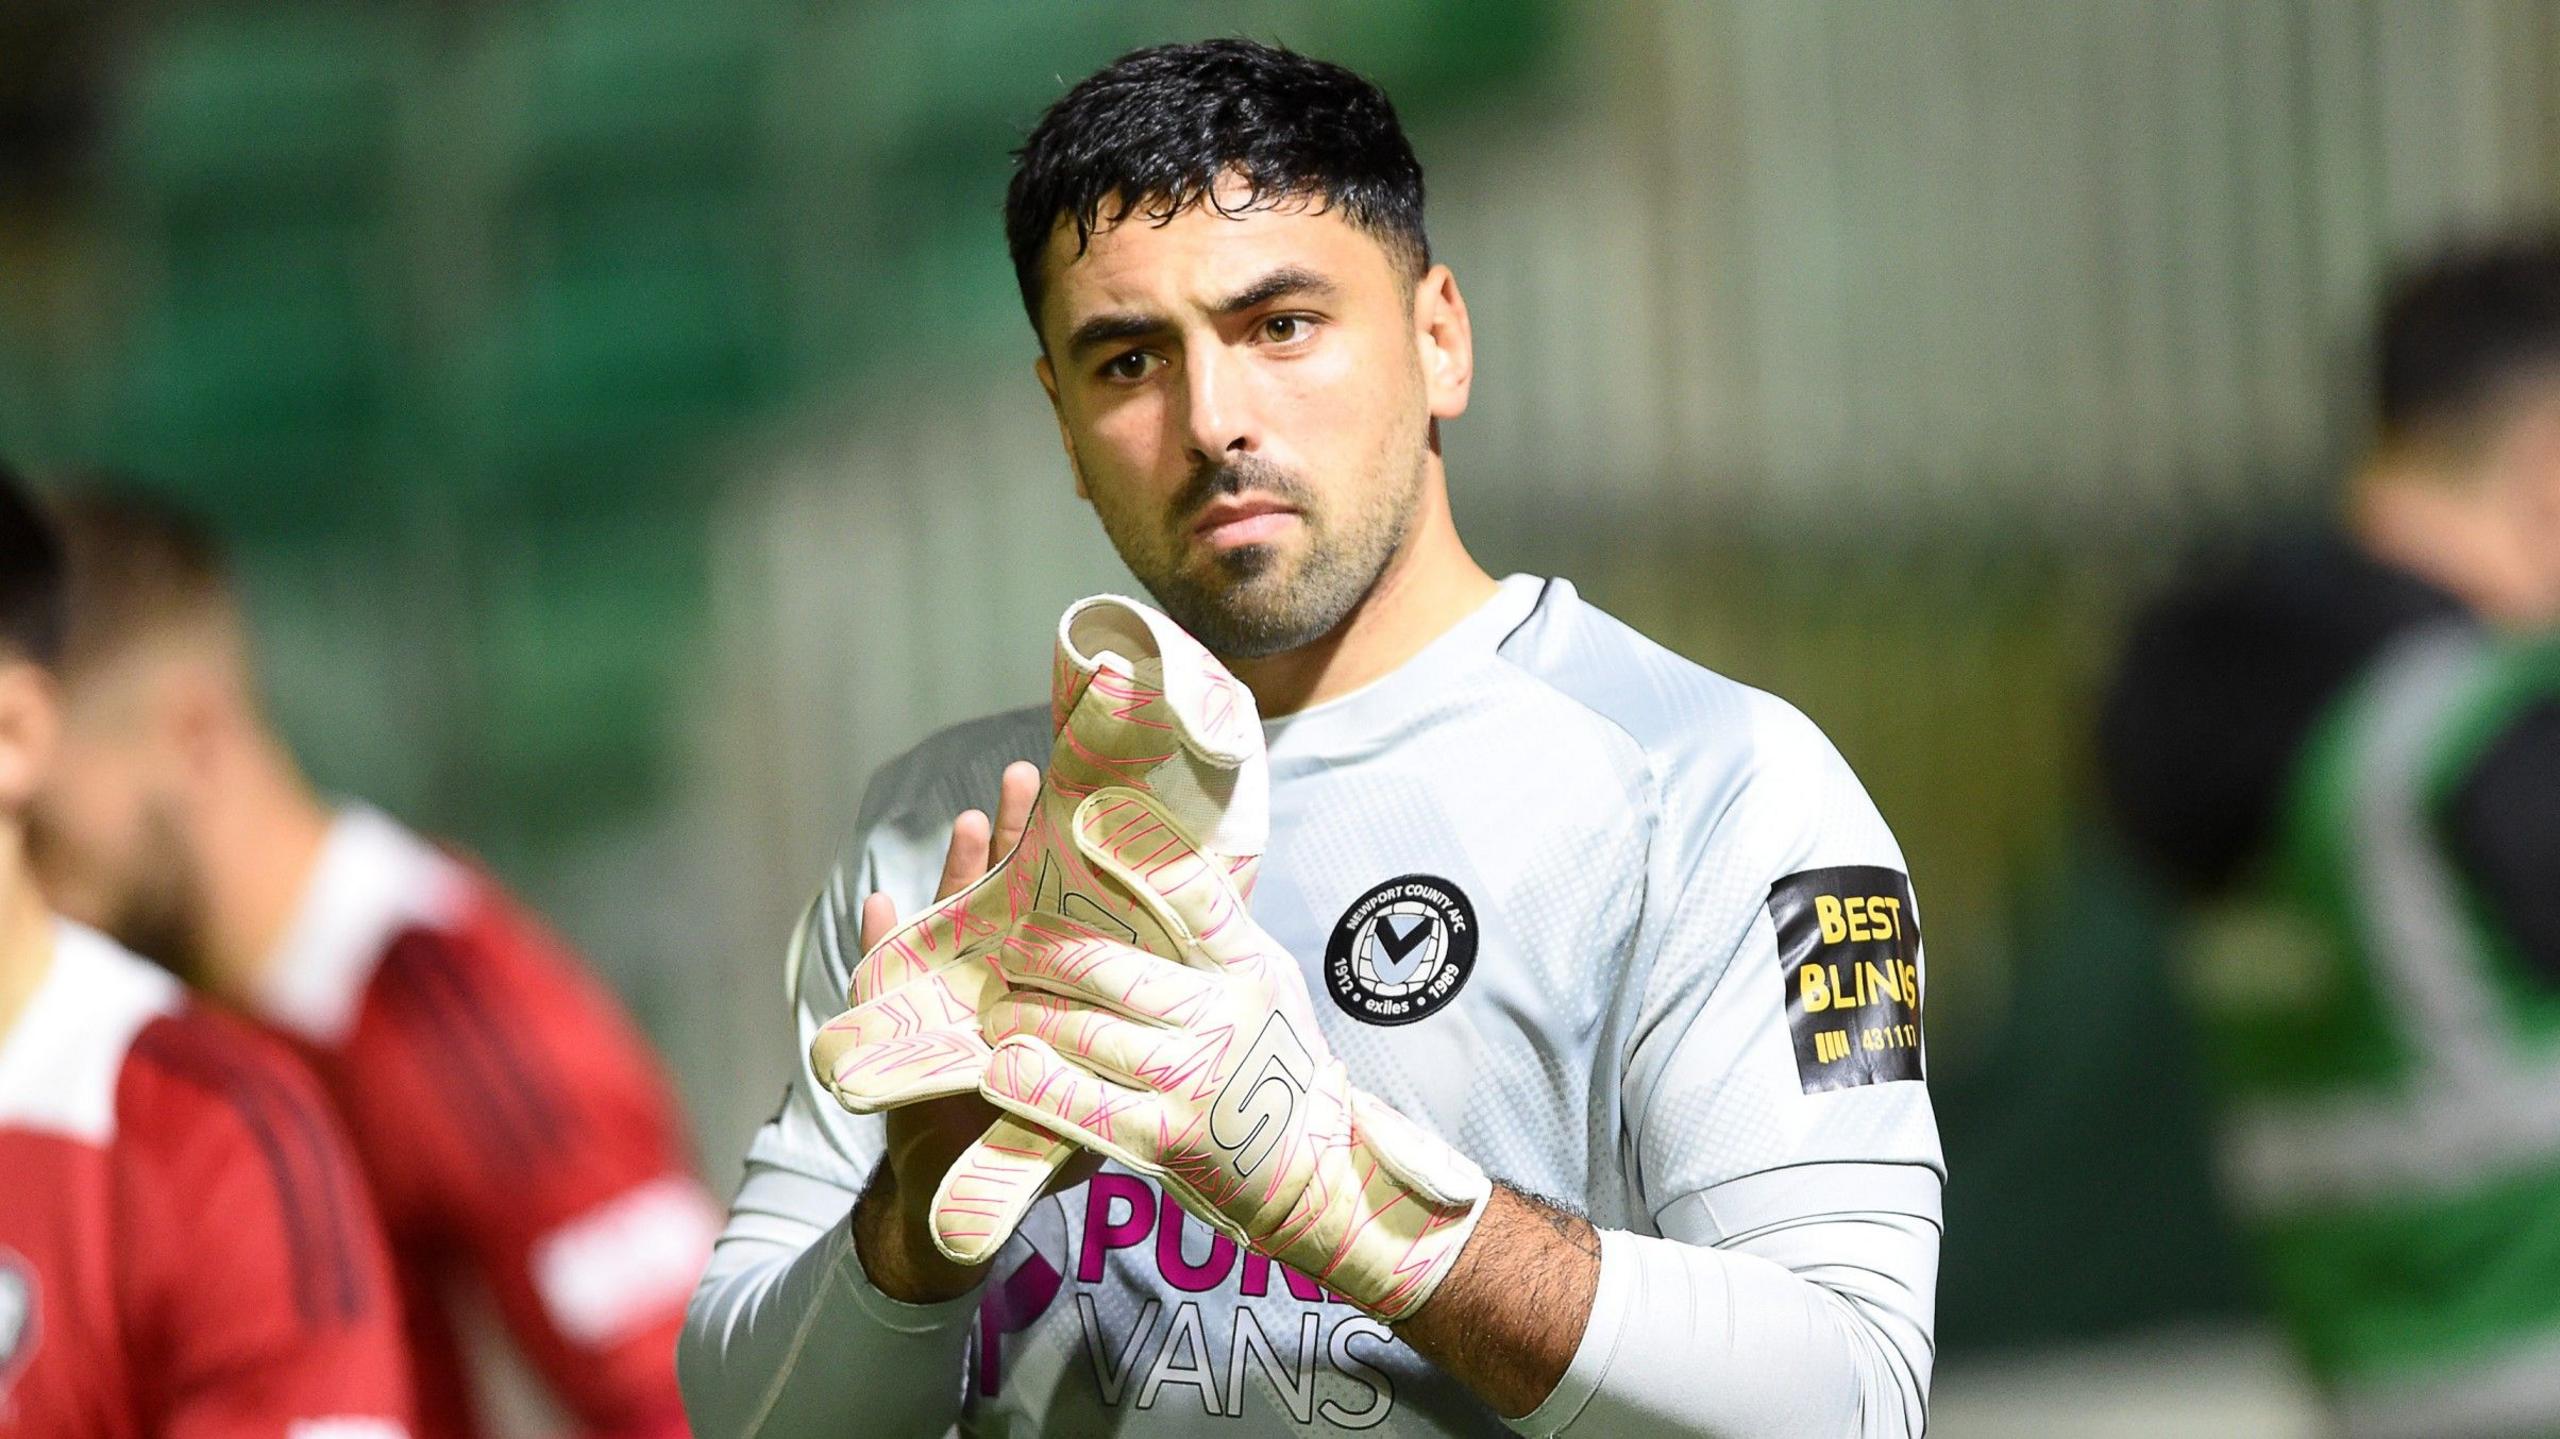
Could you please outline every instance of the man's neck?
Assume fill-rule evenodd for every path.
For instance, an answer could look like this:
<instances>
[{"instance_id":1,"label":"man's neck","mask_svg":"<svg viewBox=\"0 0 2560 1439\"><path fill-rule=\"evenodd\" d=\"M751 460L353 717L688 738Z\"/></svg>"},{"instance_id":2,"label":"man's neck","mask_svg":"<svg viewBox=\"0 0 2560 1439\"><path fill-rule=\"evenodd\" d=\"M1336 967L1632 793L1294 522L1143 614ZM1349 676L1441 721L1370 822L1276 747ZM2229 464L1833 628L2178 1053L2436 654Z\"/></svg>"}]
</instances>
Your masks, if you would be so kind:
<instances>
[{"instance_id":1,"label":"man's neck","mask_svg":"<svg viewBox=\"0 0 2560 1439\"><path fill-rule=\"evenodd\" d=\"M1434 477L1413 520L1412 536L1346 619L1321 639L1290 651L1255 659L1227 659L1228 667L1254 693L1261 716L1276 719L1344 695L1387 675L1489 600L1500 586L1466 551L1448 514L1445 486Z\"/></svg>"},{"instance_id":2,"label":"man's neck","mask_svg":"<svg viewBox=\"0 0 2560 1439\"><path fill-rule=\"evenodd\" d=\"M22 831L13 823L0 824L0 1044L4 1044L48 972L52 961L53 929L51 914L24 862Z\"/></svg>"},{"instance_id":3,"label":"man's neck","mask_svg":"<svg viewBox=\"0 0 2560 1439\"><path fill-rule=\"evenodd\" d=\"M2543 578L2524 546L2512 518L2499 510L2487 481L2400 466L2376 466L2360 478L2350 521L2359 540L2374 557L2451 593L2476 615L2498 627L2534 627L2548 622L2549 602Z\"/></svg>"},{"instance_id":4,"label":"man's neck","mask_svg":"<svg viewBox=\"0 0 2560 1439\"><path fill-rule=\"evenodd\" d=\"M226 1003L246 1006L261 988L315 876L333 817L279 750L260 756L238 794L209 820L202 847L207 910L203 971L198 981Z\"/></svg>"}]
</instances>

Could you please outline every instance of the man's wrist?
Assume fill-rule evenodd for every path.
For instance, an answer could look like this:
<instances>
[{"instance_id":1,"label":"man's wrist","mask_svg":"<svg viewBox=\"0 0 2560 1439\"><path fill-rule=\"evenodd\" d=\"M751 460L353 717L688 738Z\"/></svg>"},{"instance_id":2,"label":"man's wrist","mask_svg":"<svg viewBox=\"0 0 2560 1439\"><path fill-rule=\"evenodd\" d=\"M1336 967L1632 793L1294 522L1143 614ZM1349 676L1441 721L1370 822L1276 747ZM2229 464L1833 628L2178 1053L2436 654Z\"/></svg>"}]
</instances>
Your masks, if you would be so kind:
<instances>
[{"instance_id":1,"label":"man's wrist","mask_svg":"<svg viewBox=\"0 0 2560 1439\"><path fill-rule=\"evenodd\" d=\"M872 1287L888 1298L907 1305L928 1306L956 1299L980 1286L987 1274L985 1266L963 1266L943 1255L933 1243L928 1214L905 1203L893 1167L884 1158L854 1206L851 1223L854 1256Z\"/></svg>"},{"instance_id":2,"label":"man's wrist","mask_svg":"<svg viewBox=\"0 0 2560 1439\"><path fill-rule=\"evenodd\" d=\"M1527 1416L1552 1393L1579 1350L1599 1288L1602 1246L1598 1230L1586 1220L1554 1203L1499 1184L1445 1280L1415 1312L1394 1326L1399 1336L1506 1416Z\"/></svg>"}]
</instances>

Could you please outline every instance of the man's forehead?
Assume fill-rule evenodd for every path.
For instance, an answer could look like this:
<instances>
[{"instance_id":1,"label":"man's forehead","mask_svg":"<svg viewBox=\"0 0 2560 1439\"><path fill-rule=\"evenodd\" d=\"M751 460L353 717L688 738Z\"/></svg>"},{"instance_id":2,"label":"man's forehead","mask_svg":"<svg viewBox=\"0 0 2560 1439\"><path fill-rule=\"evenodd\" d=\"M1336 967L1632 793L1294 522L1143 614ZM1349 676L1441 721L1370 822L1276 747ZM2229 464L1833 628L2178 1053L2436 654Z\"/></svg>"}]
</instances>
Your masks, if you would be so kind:
<instances>
[{"instance_id":1,"label":"man's forehead","mask_svg":"<svg viewBox=\"0 0 2560 1439\"><path fill-rule=\"evenodd\" d=\"M1103 206L1102 218L1079 254L1075 225L1063 214L1053 227L1044 259L1050 319L1066 319L1094 309L1135 303L1211 305L1279 265L1293 266L1354 284L1367 267L1390 268L1382 246L1321 197L1296 195L1246 205L1244 194L1221 188L1220 207L1195 201L1168 217L1162 205L1141 204L1116 221L1117 196Z\"/></svg>"},{"instance_id":2,"label":"man's forehead","mask_svg":"<svg viewBox=\"0 0 2560 1439\"><path fill-rule=\"evenodd\" d=\"M225 668L247 664L241 633L229 620L208 615L147 621L107 642L80 646L58 673L58 687L69 709L84 717L124 713L151 700L192 669L210 666Z\"/></svg>"}]
</instances>

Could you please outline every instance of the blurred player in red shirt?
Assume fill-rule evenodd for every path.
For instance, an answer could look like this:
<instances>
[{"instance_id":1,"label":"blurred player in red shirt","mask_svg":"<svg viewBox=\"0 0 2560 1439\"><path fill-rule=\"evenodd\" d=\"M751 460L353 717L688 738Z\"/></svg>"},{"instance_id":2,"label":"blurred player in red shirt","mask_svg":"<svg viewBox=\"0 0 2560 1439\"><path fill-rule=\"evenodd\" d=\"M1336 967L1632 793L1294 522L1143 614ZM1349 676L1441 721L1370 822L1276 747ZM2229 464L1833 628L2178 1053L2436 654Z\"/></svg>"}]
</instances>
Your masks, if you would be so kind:
<instances>
[{"instance_id":1,"label":"blurred player in red shirt","mask_svg":"<svg viewBox=\"0 0 2560 1439\"><path fill-rule=\"evenodd\" d=\"M51 914L26 861L25 817L55 748L61 718L50 674L61 640L62 574L59 548L25 493L0 470L0 1436L208 1439L397 1439L406 1434L411 1394L384 1243L342 1135L308 1076L276 1042L192 1002L176 980L95 932Z\"/></svg>"},{"instance_id":2,"label":"blurred player in red shirt","mask_svg":"<svg viewBox=\"0 0 2560 1439\"><path fill-rule=\"evenodd\" d=\"M312 1063L353 1137L391 1246L418 1383L420 1433L437 1439L484 1432L456 1299L476 1288L495 1310L520 1353L582 1432L607 1436L683 1433L672 1353L688 1293L707 1256L718 1213L693 1174L675 1099L645 1041L601 983L487 876L368 807L324 803L271 729L257 701L242 618L215 545L187 518L151 501L89 495L59 507L70 577L63 750L36 817L36 865L54 901L292 1041Z\"/></svg>"}]
</instances>

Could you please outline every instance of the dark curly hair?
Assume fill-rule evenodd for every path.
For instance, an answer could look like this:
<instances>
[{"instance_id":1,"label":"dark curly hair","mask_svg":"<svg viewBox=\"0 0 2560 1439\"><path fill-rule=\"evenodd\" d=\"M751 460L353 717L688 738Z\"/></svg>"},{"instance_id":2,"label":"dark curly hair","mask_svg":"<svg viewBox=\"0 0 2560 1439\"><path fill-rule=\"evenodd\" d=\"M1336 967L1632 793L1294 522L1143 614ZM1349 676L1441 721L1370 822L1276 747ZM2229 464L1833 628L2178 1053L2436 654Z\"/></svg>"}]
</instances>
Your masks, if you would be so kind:
<instances>
[{"instance_id":1,"label":"dark curly hair","mask_svg":"<svg viewBox=\"0 0 2560 1439\"><path fill-rule=\"evenodd\" d=\"M1041 260L1061 217L1072 223L1080 255L1096 230L1140 213L1161 223L1198 204L1230 214L1294 199L1315 199L1373 236L1417 278L1429 265L1422 172L1388 99L1376 86L1340 66L1254 41L1232 38L1151 47L1128 53L1075 86L1049 108L1018 152L1005 204L1006 236L1025 308L1037 331L1042 290ZM1214 186L1231 172L1250 187L1241 204L1221 205Z\"/></svg>"},{"instance_id":2,"label":"dark curly hair","mask_svg":"<svg viewBox=\"0 0 2560 1439\"><path fill-rule=\"evenodd\" d=\"M65 624L64 563L61 542L26 486L5 464L0 464L0 658L25 660L50 669L60 662Z\"/></svg>"},{"instance_id":3,"label":"dark curly hair","mask_svg":"<svg viewBox=\"0 0 2560 1439\"><path fill-rule=\"evenodd\" d=\"M2386 441L2424 441L2489 420L2520 384L2560 377L2560 233L2513 236L2448 248L2397 274L2389 285L2373 341L2377 418Z\"/></svg>"}]
</instances>

